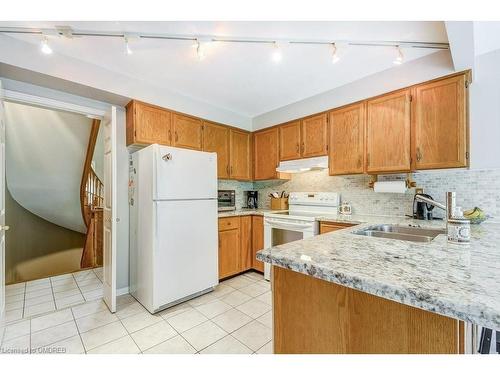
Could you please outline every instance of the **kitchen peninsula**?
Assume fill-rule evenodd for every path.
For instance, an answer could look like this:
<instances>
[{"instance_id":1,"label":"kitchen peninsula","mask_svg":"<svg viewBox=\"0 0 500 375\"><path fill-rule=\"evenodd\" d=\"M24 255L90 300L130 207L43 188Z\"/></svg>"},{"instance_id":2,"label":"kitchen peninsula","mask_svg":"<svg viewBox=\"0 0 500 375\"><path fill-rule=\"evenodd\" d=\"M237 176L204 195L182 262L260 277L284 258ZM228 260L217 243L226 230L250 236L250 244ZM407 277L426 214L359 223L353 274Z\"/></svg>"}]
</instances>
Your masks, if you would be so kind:
<instances>
[{"instance_id":1,"label":"kitchen peninsula","mask_svg":"<svg viewBox=\"0 0 500 375\"><path fill-rule=\"evenodd\" d=\"M362 236L352 233L375 223L383 224L443 227L444 223L424 223L413 219L369 216L339 216L320 219L324 221L358 224L349 228L263 250L256 254L258 259L273 265L273 305L274 353L463 353L467 351L467 322L496 329L500 329L500 296L497 285L500 275L500 251L500 228L498 224L485 224L473 227L470 246L451 245L447 243L446 235L441 234L429 243L420 243Z\"/></svg>"}]
</instances>

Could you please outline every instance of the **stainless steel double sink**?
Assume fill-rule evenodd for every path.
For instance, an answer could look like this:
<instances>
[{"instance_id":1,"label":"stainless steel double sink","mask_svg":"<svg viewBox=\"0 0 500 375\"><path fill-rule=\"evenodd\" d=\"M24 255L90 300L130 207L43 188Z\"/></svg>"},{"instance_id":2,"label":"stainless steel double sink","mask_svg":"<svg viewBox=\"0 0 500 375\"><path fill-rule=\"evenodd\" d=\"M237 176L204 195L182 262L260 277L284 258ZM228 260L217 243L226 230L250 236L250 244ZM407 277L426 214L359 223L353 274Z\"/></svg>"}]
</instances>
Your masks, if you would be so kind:
<instances>
[{"instance_id":1,"label":"stainless steel double sink","mask_svg":"<svg viewBox=\"0 0 500 375\"><path fill-rule=\"evenodd\" d=\"M375 237L383 238L427 243L432 241L438 235L446 233L446 229L428 229L416 227L396 225L383 224L381 225L375 225L359 230L353 232L354 234Z\"/></svg>"}]
</instances>

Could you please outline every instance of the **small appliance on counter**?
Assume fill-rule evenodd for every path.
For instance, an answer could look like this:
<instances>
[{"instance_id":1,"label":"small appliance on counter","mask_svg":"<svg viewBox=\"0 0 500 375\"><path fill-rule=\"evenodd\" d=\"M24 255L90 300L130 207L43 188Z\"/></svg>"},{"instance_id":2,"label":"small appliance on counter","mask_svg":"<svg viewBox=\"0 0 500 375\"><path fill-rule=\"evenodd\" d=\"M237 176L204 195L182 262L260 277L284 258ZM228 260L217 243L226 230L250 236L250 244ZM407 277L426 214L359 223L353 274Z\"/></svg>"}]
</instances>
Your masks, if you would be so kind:
<instances>
[{"instance_id":1,"label":"small appliance on counter","mask_svg":"<svg viewBox=\"0 0 500 375\"><path fill-rule=\"evenodd\" d=\"M235 190L218 190L218 210L219 212L224 211L231 211L236 210L235 199Z\"/></svg>"},{"instance_id":2,"label":"small appliance on counter","mask_svg":"<svg viewBox=\"0 0 500 375\"><path fill-rule=\"evenodd\" d=\"M244 192L244 196L246 199L246 208L253 209L257 209L258 207L258 191L246 191Z\"/></svg>"}]
</instances>

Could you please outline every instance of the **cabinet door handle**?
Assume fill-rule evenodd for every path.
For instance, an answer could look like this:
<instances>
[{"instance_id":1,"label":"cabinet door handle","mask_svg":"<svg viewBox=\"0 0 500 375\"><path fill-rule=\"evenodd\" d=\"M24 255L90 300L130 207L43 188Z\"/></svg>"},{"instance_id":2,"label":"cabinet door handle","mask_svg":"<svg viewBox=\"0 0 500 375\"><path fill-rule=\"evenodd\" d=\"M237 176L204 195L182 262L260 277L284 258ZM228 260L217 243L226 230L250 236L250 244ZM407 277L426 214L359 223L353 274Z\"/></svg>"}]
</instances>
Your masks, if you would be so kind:
<instances>
[{"instance_id":1,"label":"cabinet door handle","mask_svg":"<svg viewBox=\"0 0 500 375\"><path fill-rule=\"evenodd\" d=\"M229 165L227 165L226 168L227 175L229 176L230 172L229 167Z\"/></svg>"},{"instance_id":2,"label":"cabinet door handle","mask_svg":"<svg viewBox=\"0 0 500 375\"><path fill-rule=\"evenodd\" d=\"M357 164L357 168L360 168L362 163L362 158L360 155L358 158Z\"/></svg>"},{"instance_id":3,"label":"cabinet door handle","mask_svg":"<svg viewBox=\"0 0 500 375\"><path fill-rule=\"evenodd\" d=\"M371 165L370 164L370 153L367 153L367 166Z\"/></svg>"},{"instance_id":4,"label":"cabinet door handle","mask_svg":"<svg viewBox=\"0 0 500 375\"><path fill-rule=\"evenodd\" d=\"M233 173L233 166L230 166L230 174L232 177Z\"/></svg>"},{"instance_id":5,"label":"cabinet door handle","mask_svg":"<svg viewBox=\"0 0 500 375\"><path fill-rule=\"evenodd\" d=\"M175 132L175 142L179 141L178 140L178 134L176 130Z\"/></svg>"},{"instance_id":6,"label":"cabinet door handle","mask_svg":"<svg viewBox=\"0 0 500 375\"><path fill-rule=\"evenodd\" d=\"M421 151L419 147L417 147L416 152L416 158L417 162L420 162L422 159L422 155Z\"/></svg>"},{"instance_id":7,"label":"cabinet door handle","mask_svg":"<svg viewBox=\"0 0 500 375\"><path fill-rule=\"evenodd\" d=\"M300 146L298 142L296 145L296 151L298 154L300 150Z\"/></svg>"},{"instance_id":8,"label":"cabinet door handle","mask_svg":"<svg viewBox=\"0 0 500 375\"><path fill-rule=\"evenodd\" d=\"M171 143L172 139L171 131L169 128L168 133L168 138Z\"/></svg>"},{"instance_id":9,"label":"cabinet door handle","mask_svg":"<svg viewBox=\"0 0 500 375\"><path fill-rule=\"evenodd\" d=\"M305 148L305 144L303 141L302 143L302 153L304 153Z\"/></svg>"}]
</instances>

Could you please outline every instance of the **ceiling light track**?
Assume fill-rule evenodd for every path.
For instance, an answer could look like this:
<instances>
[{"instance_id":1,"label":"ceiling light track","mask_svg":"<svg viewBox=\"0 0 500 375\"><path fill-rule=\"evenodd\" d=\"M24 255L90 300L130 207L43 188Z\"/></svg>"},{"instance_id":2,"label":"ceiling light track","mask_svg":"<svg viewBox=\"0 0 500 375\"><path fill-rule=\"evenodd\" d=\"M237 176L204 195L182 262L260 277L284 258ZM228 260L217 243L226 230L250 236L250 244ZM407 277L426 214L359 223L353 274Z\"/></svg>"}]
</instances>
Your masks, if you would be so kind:
<instances>
[{"instance_id":1,"label":"ceiling light track","mask_svg":"<svg viewBox=\"0 0 500 375\"><path fill-rule=\"evenodd\" d=\"M232 37L228 38L214 35L203 36L204 40L208 40L213 42L230 43L269 44L275 45L277 43L301 44L316 45L331 45L333 44L340 45L386 47L415 48L449 50L449 43L435 42L409 41L373 41L351 40L291 40L259 38L236 38ZM50 29L53 34L63 37L69 34L73 37L109 37L124 38L130 33L116 32L102 32L83 30L72 30L67 27ZM175 40L196 41L200 39L199 35L152 34L132 32L132 34L141 39L152 39ZM29 28L0 28L0 33L5 34L45 34L49 29Z\"/></svg>"}]
</instances>

